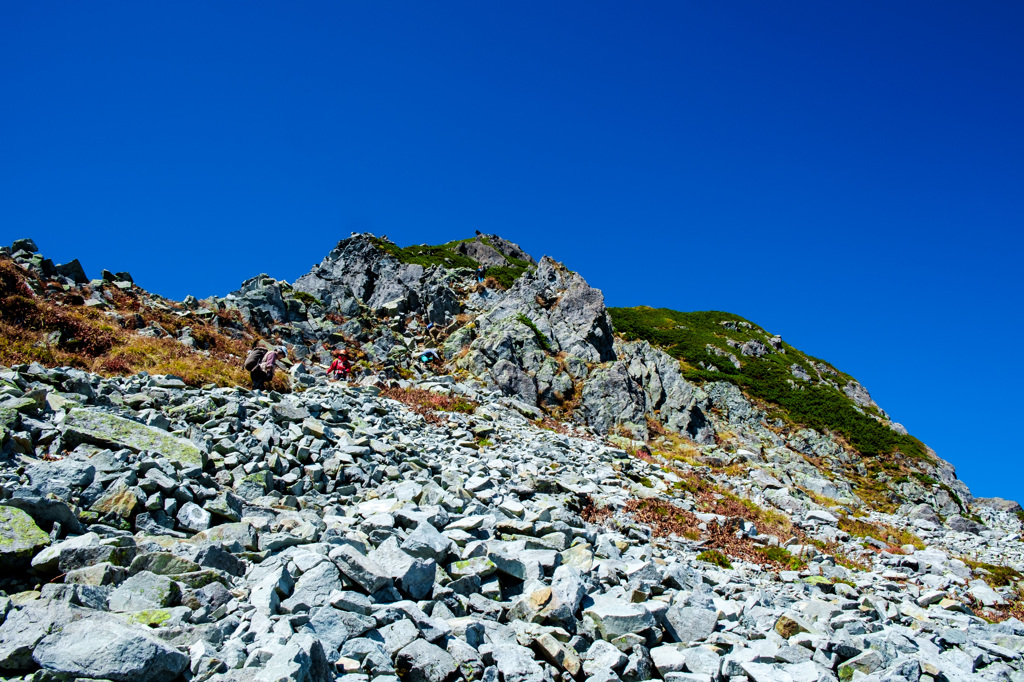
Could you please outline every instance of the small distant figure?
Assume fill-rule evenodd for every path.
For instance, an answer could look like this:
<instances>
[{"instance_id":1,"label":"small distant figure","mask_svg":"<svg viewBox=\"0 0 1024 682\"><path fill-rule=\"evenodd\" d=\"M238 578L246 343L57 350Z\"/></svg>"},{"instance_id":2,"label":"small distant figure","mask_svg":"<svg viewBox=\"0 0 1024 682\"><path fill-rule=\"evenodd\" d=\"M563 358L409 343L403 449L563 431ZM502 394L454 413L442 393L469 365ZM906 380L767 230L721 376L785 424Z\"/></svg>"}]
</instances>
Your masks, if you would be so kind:
<instances>
[{"instance_id":1,"label":"small distant figure","mask_svg":"<svg viewBox=\"0 0 1024 682\"><path fill-rule=\"evenodd\" d=\"M435 342L439 339L441 332L441 327L438 325L431 322L427 325L426 330L427 335Z\"/></svg>"},{"instance_id":2,"label":"small distant figure","mask_svg":"<svg viewBox=\"0 0 1024 682\"><path fill-rule=\"evenodd\" d=\"M435 364L439 364L442 362L442 358L436 349L432 348L421 350L418 355L420 362L428 365Z\"/></svg>"},{"instance_id":3,"label":"small distant figure","mask_svg":"<svg viewBox=\"0 0 1024 682\"><path fill-rule=\"evenodd\" d=\"M273 377L277 362L288 355L285 347L279 347L269 352L266 352L250 371L253 390L261 390L267 382L271 381ZM250 352L251 357L254 352ZM257 351L263 349L254 349Z\"/></svg>"},{"instance_id":4,"label":"small distant figure","mask_svg":"<svg viewBox=\"0 0 1024 682\"><path fill-rule=\"evenodd\" d=\"M483 283L485 279L486 268L482 263L476 270L476 274L478 283Z\"/></svg>"},{"instance_id":5,"label":"small distant figure","mask_svg":"<svg viewBox=\"0 0 1024 682\"><path fill-rule=\"evenodd\" d=\"M351 373L351 361L347 354L347 350L343 349L335 353L335 358L327 371L329 381L336 381L340 379L348 381Z\"/></svg>"}]
</instances>

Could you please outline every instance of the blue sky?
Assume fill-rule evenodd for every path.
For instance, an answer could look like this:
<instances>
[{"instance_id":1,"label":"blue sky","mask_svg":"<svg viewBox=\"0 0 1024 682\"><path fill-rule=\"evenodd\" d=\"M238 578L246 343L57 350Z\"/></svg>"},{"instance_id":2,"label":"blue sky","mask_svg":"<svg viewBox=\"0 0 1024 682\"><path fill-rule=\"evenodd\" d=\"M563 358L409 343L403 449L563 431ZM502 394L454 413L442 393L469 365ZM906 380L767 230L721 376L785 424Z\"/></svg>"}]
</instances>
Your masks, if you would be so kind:
<instances>
[{"instance_id":1,"label":"blue sky","mask_svg":"<svg viewBox=\"0 0 1024 682\"><path fill-rule=\"evenodd\" d=\"M604 290L609 305L653 305L685 310L715 309L739 313L859 378L882 406L954 465L975 494L1024 499L1024 470L1019 465L1021 297L1021 228L1024 223L1024 6L1018 3L614 2L310 2L6 3L0 11L0 242L29 235L58 263L78 257L93 276L102 268L130 271L141 286L168 296L224 294L259 271L293 280L353 230L386 234L399 244L432 243L470 236L476 228L515 240L534 255L552 254Z\"/></svg>"}]
</instances>

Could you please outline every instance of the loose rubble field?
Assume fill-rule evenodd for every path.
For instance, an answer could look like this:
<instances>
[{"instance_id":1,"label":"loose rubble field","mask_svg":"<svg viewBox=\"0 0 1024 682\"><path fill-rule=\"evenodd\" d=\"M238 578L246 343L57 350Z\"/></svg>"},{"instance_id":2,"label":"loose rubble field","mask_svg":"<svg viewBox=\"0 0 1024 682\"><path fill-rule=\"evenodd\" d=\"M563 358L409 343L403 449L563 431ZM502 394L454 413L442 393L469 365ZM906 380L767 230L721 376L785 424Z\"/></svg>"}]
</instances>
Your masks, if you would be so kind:
<instances>
[{"instance_id":1,"label":"loose rubble field","mask_svg":"<svg viewBox=\"0 0 1024 682\"><path fill-rule=\"evenodd\" d=\"M433 412L429 420L373 387L321 383L292 396L230 388L193 389L171 376L100 377L76 370L24 365L0 372L0 427L5 447L0 508L0 668L9 680L196 680L392 682L531 681L749 680L754 682L839 680L1023 680L1024 624L1015 619L1014 573L996 575L962 559L998 566L1021 565L1020 522L1011 512L979 507L980 522L962 517L931 518L924 508L852 518L779 481L769 463L736 471L633 455L588 431L540 428L538 409L470 382L441 376L414 387L469 402L473 412ZM889 528L890 537L865 537L852 530ZM718 551L731 569L710 563ZM735 509L736 517L706 510Z\"/></svg>"}]
</instances>

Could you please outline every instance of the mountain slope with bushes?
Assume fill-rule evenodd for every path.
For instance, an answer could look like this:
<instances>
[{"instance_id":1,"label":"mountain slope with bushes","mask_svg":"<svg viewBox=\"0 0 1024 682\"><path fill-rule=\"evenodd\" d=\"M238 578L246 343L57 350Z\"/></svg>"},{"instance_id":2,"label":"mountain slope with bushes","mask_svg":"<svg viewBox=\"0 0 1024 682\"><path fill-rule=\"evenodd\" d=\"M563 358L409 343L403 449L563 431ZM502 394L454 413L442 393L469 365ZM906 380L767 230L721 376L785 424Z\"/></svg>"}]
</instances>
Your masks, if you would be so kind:
<instances>
[{"instance_id":1,"label":"mountain slope with bushes","mask_svg":"<svg viewBox=\"0 0 1024 682\"><path fill-rule=\"evenodd\" d=\"M147 292L123 272L88 278L80 263L53 264L27 239L0 251L0 670L8 680L143 680L149 682L644 682L1016 680L1024 674L1024 513L1013 501L973 498L952 467L893 422L856 380L740 317L724 313L605 307L602 293L549 256L536 260L497 235L406 248L374 235L352 234L293 284L260 273L229 294L175 302ZM253 344L286 347L289 357L273 386L254 392L239 365ZM351 381L328 382L324 366L341 345L355 361ZM428 349L443 355L440 363L422 363Z\"/></svg>"}]
</instances>

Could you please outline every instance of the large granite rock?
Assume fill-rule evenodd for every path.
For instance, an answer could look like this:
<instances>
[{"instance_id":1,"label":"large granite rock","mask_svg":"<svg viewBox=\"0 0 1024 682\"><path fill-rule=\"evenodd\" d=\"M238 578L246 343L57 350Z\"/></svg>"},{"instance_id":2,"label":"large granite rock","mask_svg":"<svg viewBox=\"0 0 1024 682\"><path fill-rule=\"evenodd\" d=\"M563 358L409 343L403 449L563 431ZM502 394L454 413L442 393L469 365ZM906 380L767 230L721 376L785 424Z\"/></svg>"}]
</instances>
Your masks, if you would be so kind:
<instances>
[{"instance_id":1,"label":"large granite rock","mask_svg":"<svg viewBox=\"0 0 1024 682\"><path fill-rule=\"evenodd\" d=\"M141 627L132 627L108 618L95 617L83 619L55 629L38 644L32 654L33 660L46 670L74 677L110 680L114 682L155 682L174 679L188 666L189 657L154 636Z\"/></svg>"},{"instance_id":2,"label":"large granite rock","mask_svg":"<svg viewBox=\"0 0 1024 682\"><path fill-rule=\"evenodd\" d=\"M50 544L50 539L47 533L40 529L29 515L20 509L9 506L0 505L0 568L11 570L27 567L35 553Z\"/></svg>"},{"instance_id":3,"label":"large granite rock","mask_svg":"<svg viewBox=\"0 0 1024 682\"><path fill-rule=\"evenodd\" d=\"M107 413L84 409L72 409L67 415L63 424L64 434L69 446L80 443L88 443L115 449L126 448L134 452L149 451L156 453L183 466L205 466L206 454L190 441L170 435L165 431Z\"/></svg>"}]
</instances>

